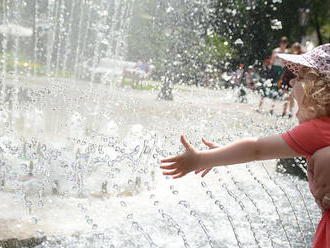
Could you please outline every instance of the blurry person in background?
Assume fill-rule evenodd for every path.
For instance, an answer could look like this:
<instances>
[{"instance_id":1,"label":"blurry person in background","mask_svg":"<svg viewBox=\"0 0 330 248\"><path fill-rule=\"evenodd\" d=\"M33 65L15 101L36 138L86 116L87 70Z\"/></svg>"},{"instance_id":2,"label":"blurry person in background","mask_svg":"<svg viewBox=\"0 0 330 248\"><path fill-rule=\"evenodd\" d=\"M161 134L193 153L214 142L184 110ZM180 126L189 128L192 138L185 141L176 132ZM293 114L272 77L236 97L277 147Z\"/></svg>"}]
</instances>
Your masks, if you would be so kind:
<instances>
[{"instance_id":1,"label":"blurry person in background","mask_svg":"<svg viewBox=\"0 0 330 248\"><path fill-rule=\"evenodd\" d=\"M255 84L256 76L255 71L253 67L254 66L249 66L247 71L244 74L245 79L246 87L252 90L256 89L255 88Z\"/></svg>"},{"instance_id":2,"label":"blurry person in background","mask_svg":"<svg viewBox=\"0 0 330 248\"><path fill-rule=\"evenodd\" d=\"M261 113L264 102L264 98L266 97L271 99L272 103L271 108L269 112L271 114L273 114L275 105L275 100L280 98L281 96L281 91L279 86L279 82L281 78L282 72L283 74L284 65L282 59L281 59L277 56L278 54L287 53L289 52L288 48L288 38L284 36L280 40L279 47L275 48L272 52L272 54L269 65L270 67L270 76L271 80L265 80L261 88L261 93L262 97L259 103L258 109L257 111Z\"/></svg>"},{"instance_id":3,"label":"blurry person in background","mask_svg":"<svg viewBox=\"0 0 330 248\"><path fill-rule=\"evenodd\" d=\"M281 38L280 41L279 47L275 48L272 53L271 61L270 61L272 77L273 79L273 85L277 87L277 83L281 76L284 68L284 65L282 59L280 59L277 55L281 53L289 53L288 44L288 38L284 36L284 37Z\"/></svg>"},{"instance_id":4,"label":"blurry person in background","mask_svg":"<svg viewBox=\"0 0 330 248\"><path fill-rule=\"evenodd\" d=\"M282 90L283 90L283 94L285 102L283 106L282 118L283 117L284 117L288 114L289 119L290 118L292 117L292 113L294 106L294 98L293 98L291 90L293 86L290 82L295 76L292 72L285 67L283 74L282 72L281 80L279 85ZM299 42L295 42L291 47L291 53L294 54L299 55L303 53L303 50L301 45Z\"/></svg>"},{"instance_id":5,"label":"blurry person in background","mask_svg":"<svg viewBox=\"0 0 330 248\"><path fill-rule=\"evenodd\" d=\"M292 51L289 51L293 54L295 54L299 55L304 53L305 52L300 43L298 42L294 42L296 43L293 43L290 50Z\"/></svg>"},{"instance_id":6,"label":"blurry person in background","mask_svg":"<svg viewBox=\"0 0 330 248\"><path fill-rule=\"evenodd\" d=\"M231 81L232 87L239 87L242 81L244 74L244 69L245 65L244 64L240 64L238 69L235 72Z\"/></svg>"}]
</instances>

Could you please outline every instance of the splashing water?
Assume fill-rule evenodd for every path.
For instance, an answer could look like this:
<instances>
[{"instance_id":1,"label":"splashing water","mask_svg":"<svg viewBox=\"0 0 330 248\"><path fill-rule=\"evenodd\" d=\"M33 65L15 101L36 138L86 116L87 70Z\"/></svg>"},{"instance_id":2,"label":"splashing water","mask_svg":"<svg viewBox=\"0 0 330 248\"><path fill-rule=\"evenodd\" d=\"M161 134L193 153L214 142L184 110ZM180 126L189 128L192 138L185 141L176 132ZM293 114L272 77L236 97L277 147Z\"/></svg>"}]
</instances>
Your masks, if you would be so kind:
<instances>
[{"instance_id":1,"label":"splashing water","mask_svg":"<svg viewBox=\"0 0 330 248\"><path fill-rule=\"evenodd\" d=\"M316 221L320 215L304 181L290 176L276 173L275 161L259 162L213 169L203 180L192 174L180 180L172 180L163 176L158 168L160 159L175 154L181 149L178 136L183 133L198 147L202 149L200 138L204 137L222 145L243 136L261 136L285 131L293 125L292 121L254 113L252 109L259 99L255 93L248 91L248 104L239 104L233 96L238 94L236 89L214 90L181 85L174 88L175 102L156 101L157 92L137 90L123 87L119 83L121 75L99 74L99 61L103 58L111 58L121 61L127 49L126 39L134 1L125 0L119 1L2 1L2 24L20 23L26 29L29 25L34 31L30 38L22 37L24 32L2 31L1 42L0 183L0 241L9 239L44 238L38 247L193 247L310 247ZM33 21L24 19L33 8ZM172 13L175 9L171 6L166 6L167 13ZM242 39L237 39L237 44L243 44Z\"/></svg>"}]
</instances>

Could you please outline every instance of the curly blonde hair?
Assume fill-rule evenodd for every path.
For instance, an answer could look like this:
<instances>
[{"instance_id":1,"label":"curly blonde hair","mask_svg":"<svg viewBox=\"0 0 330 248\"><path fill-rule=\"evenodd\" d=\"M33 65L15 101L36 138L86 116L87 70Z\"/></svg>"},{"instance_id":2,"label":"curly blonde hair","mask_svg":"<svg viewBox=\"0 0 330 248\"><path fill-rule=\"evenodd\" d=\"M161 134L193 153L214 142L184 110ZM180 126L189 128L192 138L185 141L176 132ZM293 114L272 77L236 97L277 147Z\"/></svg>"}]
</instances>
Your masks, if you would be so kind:
<instances>
[{"instance_id":1,"label":"curly blonde hair","mask_svg":"<svg viewBox=\"0 0 330 248\"><path fill-rule=\"evenodd\" d=\"M318 71L312 68L305 67L300 70L298 75L298 79L300 78L304 92L303 105L314 113L316 118L327 116L330 116L330 79L326 77Z\"/></svg>"}]
</instances>

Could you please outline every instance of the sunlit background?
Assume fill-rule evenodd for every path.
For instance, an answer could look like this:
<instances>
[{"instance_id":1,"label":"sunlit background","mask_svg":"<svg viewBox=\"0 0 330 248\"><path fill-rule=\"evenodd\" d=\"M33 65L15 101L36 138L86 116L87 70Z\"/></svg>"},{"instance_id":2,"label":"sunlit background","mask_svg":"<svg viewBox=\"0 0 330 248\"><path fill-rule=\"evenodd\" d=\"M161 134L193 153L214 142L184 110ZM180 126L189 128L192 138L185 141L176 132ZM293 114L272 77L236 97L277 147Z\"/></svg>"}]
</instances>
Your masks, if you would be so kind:
<instances>
[{"instance_id":1,"label":"sunlit background","mask_svg":"<svg viewBox=\"0 0 330 248\"><path fill-rule=\"evenodd\" d=\"M182 152L178 136L186 134L191 143L202 149L208 149L200 143L202 137L222 145L242 137L261 136L284 132L296 124L295 120L281 115L283 100L276 100L274 114L269 114L272 101L266 98L263 111L256 112L261 95L257 90L246 89L243 82L238 85L235 76L240 64L254 69L256 86L264 84L264 61L268 59L282 36L288 36L290 44L300 41L305 51L330 40L330 0L324 0L121 0L0 0L0 246L7 247L216 247L282 247L310 247L320 213L308 189L306 178L306 166L302 160L290 160L257 162L213 169L205 178L193 174L176 181L163 176L159 168L159 159ZM247 95L239 97L242 88Z\"/></svg>"}]
</instances>

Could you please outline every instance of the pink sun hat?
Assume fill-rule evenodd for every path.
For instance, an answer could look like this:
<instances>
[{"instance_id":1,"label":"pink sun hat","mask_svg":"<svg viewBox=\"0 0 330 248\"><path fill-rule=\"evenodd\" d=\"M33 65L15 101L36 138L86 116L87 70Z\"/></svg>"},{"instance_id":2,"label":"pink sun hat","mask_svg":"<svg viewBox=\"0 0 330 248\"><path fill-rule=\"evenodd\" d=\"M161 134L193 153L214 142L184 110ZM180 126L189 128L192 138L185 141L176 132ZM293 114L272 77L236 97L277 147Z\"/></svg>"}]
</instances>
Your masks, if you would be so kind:
<instances>
[{"instance_id":1,"label":"pink sun hat","mask_svg":"<svg viewBox=\"0 0 330 248\"><path fill-rule=\"evenodd\" d=\"M325 77L330 79L330 43L326 43L328 44L321 45L304 54L299 55L279 53L277 56L282 59L286 67L295 74L298 75L299 70L303 67L307 67L315 69L325 76Z\"/></svg>"}]
</instances>

